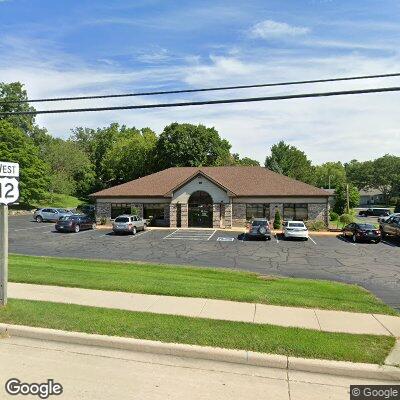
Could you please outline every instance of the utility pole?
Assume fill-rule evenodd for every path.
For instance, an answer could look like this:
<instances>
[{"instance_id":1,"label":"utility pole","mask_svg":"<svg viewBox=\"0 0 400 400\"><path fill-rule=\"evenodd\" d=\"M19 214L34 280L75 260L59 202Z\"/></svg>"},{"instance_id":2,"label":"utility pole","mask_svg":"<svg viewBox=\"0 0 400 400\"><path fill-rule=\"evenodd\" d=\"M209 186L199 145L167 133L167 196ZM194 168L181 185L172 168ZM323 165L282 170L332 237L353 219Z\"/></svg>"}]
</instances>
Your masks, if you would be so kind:
<instances>
[{"instance_id":1,"label":"utility pole","mask_svg":"<svg viewBox=\"0 0 400 400\"><path fill-rule=\"evenodd\" d=\"M346 184L346 206L347 214L348 214L350 209L349 204L349 184Z\"/></svg>"},{"instance_id":2,"label":"utility pole","mask_svg":"<svg viewBox=\"0 0 400 400\"><path fill-rule=\"evenodd\" d=\"M8 205L0 204L0 306L5 306L7 303L7 292L8 270Z\"/></svg>"}]
</instances>

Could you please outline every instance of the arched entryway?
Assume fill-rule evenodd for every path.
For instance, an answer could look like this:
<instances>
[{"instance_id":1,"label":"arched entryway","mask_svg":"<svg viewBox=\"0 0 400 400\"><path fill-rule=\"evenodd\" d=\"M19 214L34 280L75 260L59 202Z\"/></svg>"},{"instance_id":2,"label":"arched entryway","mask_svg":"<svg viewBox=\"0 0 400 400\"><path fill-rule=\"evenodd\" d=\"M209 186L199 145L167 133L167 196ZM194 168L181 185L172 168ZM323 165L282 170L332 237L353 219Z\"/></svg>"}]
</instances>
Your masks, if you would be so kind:
<instances>
[{"instance_id":1,"label":"arched entryway","mask_svg":"<svg viewBox=\"0 0 400 400\"><path fill-rule=\"evenodd\" d=\"M188 201L188 227L200 227L211 228L213 225L213 201L211 196L207 192L203 191L195 191L190 197Z\"/></svg>"}]
</instances>

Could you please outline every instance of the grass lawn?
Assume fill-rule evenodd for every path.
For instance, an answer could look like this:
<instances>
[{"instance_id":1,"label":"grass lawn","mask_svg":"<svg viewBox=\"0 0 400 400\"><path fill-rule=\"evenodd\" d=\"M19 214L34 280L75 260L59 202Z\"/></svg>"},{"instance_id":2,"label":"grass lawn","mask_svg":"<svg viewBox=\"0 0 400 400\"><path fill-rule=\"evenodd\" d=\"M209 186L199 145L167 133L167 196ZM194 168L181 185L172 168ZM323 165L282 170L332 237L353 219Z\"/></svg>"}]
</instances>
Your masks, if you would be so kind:
<instances>
[{"instance_id":1,"label":"grass lawn","mask_svg":"<svg viewBox=\"0 0 400 400\"><path fill-rule=\"evenodd\" d=\"M351 361L382 364L396 341L393 337L320 332L308 329L288 328L270 325L260 325L244 323L135 312L37 301L15 300L11 299L6 307L0 310L0 322L21 325L25 325L114 336L138 338L173 343L181 343L235 349L239 349L301 357Z\"/></svg>"},{"instance_id":2,"label":"grass lawn","mask_svg":"<svg viewBox=\"0 0 400 400\"><path fill-rule=\"evenodd\" d=\"M364 289L357 286L328 281L273 277L265 277L252 273L218 269L186 267L166 265L58 258L10 255L9 264L9 281L14 282L84 288L137 293L209 298L289 306L305 307L397 315L395 311Z\"/></svg>"},{"instance_id":3,"label":"grass lawn","mask_svg":"<svg viewBox=\"0 0 400 400\"><path fill-rule=\"evenodd\" d=\"M46 207L69 208L75 208L79 205L83 203L83 201L73 196L55 193L48 193L44 199L33 206L40 207Z\"/></svg>"}]
</instances>

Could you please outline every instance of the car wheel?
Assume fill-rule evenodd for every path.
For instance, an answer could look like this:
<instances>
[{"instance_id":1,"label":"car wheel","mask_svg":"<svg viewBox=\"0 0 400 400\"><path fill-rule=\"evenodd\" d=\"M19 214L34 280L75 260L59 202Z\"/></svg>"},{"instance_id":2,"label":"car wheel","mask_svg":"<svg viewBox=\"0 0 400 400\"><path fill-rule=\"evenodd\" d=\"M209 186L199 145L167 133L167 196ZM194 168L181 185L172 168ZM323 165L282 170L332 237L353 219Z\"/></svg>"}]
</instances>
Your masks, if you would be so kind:
<instances>
[{"instance_id":1,"label":"car wheel","mask_svg":"<svg viewBox=\"0 0 400 400\"><path fill-rule=\"evenodd\" d=\"M356 243L357 242L357 238L355 234L353 234L352 239L353 243Z\"/></svg>"},{"instance_id":2,"label":"car wheel","mask_svg":"<svg viewBox=\"0 0 400 400\"><path fill-rule=\"evenodd\" d=\"M80 231L80 226L78 225L76 225L74 231L76 232L74 233L79 233Z\"/></svg>"},{"instance_id":3,"label":"car wheel","mask_svg":"<svg viewBox=\"0 0 400 400\"><path fill-rule=\"evenodd\" d=\"M147 228L147 224L144 224L143 226L143 230L144 232Z\"/></svg>"},{"instance_id":4,"label":"car wheel","mask_svg":"<svg viewBox=\"0 0 400 400\"><path fill-rule=\"evenodd\" d=\"M132 232L133 235L136 235L137 231L136 227L133 227Z\"/></svg>"},{"instance_id":5,"label":"car wheel","mask_svg":"<svg viewBox=\"0 0 400 400\"><path fill-rule=\"evenodd\" d=\"M39 223L43 222L43 219L40 215L35 218L35 219L37 223Z\"/></svg>"},{"instance_id":6,"label":"car wheel","mask_svg":"<svg viewBox=\"0 0 400 400\"><path fill-rule=\"evenodd\" d=\"M96 223L93 223L92 225L92 229L95 230L96 228Z\"/></svg>"},{"instance_id":7,"label":"car wheel","mask_svg":"<svg viewBox=\"0 0 400 400\"><path fill-rule=\"evenodd\" d=\"M374 242L377 244L381 242L381 239L378 239Z\"/></svg>"}]
</instances>

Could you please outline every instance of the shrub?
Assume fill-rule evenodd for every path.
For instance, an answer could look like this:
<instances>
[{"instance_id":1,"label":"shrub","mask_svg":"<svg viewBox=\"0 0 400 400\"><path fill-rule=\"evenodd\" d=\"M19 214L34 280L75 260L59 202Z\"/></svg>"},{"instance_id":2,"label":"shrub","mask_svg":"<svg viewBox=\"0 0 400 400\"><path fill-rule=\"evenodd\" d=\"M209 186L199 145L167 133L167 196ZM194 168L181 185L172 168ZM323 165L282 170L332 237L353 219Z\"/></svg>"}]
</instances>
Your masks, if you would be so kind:
<instances>
[{"instance_id":1,"label":"shrub","mask_svg":"<svg viewBox=\"0 0 400 400\"><path fill-rule=\"evenodd\" d=\"M354 220L354 216L350 214L343 214L339 217L339 221L343 224L346 225L352 223Z\"/></svg>"},{"instance_id":2,"label":"shrub","mask_svg":"<svg viewBox=\"0 0 400 400\"><path fill-rule=\"evenodd\" d=\"M330 220L333 221L337 221L339 219L339 215L335 212L334 211L330 211Z\"/></svg>"},{"instance_id":3,"label":"shrub","mask_svg":"<svg viewBox=\"0 0 400 400\"><path fill-rule=\"evenodd\" d=\"M320 220L310 220L312 221L307 221L306 224L307 228L312 231L322 231L326 229L326 227L324 221Z\"/></svg>"},{"instance_id":4,"label":"shrub","mask_svg":"<svg viewBox=\"0 0 400 400\"><path fill-rule=\"evenodd\" d=\"M104 217L100 217L100 225L106 225L107 221L107 218L103 216Z\"/></svg>"},{"instance_id":5,"label":"shrub","mask_svg":"<svg viewBox=\"0 0 400 400\"><path fill-rule=\"evenodd\" d=\"M133 206L132 208L131 206L131 213L132 215L139 216L139 210L138 208Z\"/></svg>"},{"instance_id":6,"label":"shrub","mask_svg":"<svg viewBox=\"0 0 400 400\"><path fill-rule=\"evenodd\" d=\"M279 210L276 210L275 214L274 219L273 225L274 229L280 229L282 224L281 218Z\"/></svg>"}]
</instances>

